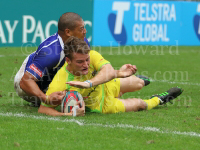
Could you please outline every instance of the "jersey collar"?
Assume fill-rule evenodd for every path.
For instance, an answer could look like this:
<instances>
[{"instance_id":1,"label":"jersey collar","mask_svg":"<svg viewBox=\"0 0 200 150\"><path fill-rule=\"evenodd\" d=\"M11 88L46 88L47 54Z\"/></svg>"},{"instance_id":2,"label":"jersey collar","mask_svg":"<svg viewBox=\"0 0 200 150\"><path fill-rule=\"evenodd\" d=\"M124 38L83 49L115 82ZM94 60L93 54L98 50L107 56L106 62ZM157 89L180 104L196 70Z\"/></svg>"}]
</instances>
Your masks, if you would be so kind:
<instances>
[{"instance_id":1,"label":"jersey collar","mask_svg":"<svg viewBox=\"0 0 200 150\"><path fill-rule=\"evenodd\" d=\"M64 49L64 44L62 39L58 33L58 37L60 44L62 48L63 51Z\"/></svg>"}]
</instances>

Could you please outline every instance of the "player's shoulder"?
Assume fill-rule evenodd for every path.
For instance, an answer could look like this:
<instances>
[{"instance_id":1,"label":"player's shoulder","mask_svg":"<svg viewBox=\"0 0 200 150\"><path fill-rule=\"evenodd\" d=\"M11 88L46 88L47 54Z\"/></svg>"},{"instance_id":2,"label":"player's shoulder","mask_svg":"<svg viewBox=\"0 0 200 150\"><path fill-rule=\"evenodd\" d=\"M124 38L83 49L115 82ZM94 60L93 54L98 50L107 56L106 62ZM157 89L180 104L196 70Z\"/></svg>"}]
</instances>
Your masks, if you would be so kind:
<instances>
[{"instance_id":1,"label":"player's shoulder","mask_svg":"<svg viewBox=\"0 0 200 150\"><path fill-rule=\"evenodd\" d=\"M90 50L90 56L95 55L102 55L100 53L94 50Z\"/></svg>"},{"instance_id":2,"label":"player's shoulder","mask_svg":"<svg viewBox=\"0 0 200 150\"><path fill-rule=\"evenodd\" d=\"M33 58L37 60L40 58L42 58L45 60L43 61L48 61L50 65L51 63L52 65L52 63L56 65L56 64L64 58L64 52L62 51L62 47L60 41L58 37L58 34L57 33L53 35L48 38L40 44L36 52L35 53Z\"/></svg>"},{"instance_id":3,"label":"player's shoulder","mask_svg":"<svg viewBox=\"0 0 200 150\"><path fill-rule=\"evenodd\" d=\"M53 35L44 40L39 46L36 52L37 54L44 51L45 52L47 52L49 54L58 54L60 53L62 49L58 36L57 32L56 34Z\"/></svg>"},{"instance_id":4,"label":"player's shoulder","mask_svg":"<svg viewBox=\"0 0 200 150\"><path fill-rule=\"evenodd\" d=\"M94 50L90 50L90 59L92 63L92 61L96 62L98 60L103 58L101 54L98 52Z\"/></svg>"},{"instance_id":5,"label":"player's shoulder","mask_svg":"<svg viewBox=\"0 0 200 150\"><path fill-rule=\"evenodd\" d=\"M58 71L54 77L49 87L51 89L59 88L60 90L61 87L65 87L66 85L65 84L66 80L68 77L68 75L66 71L66 64L64 64Z\"/></svg>"},{"instance_id":6,"label":"player's shoulder","mask_svg":"<svg viewBox=\"0 0 200 150\"><path fill-rule=\"evenodd\" d=\"M58 41L58 33L56 33L50 36L40 43L39 47L48 46L49 46L57 41Z\"/></svg>"},{"instance_id":7,"label":"player's shoulder","mask_svg":"<svg viewBox=\"0 0 200 150\"><path fill-rule=\"evenodd\" d=\"M63 66L58 70L58 73L63 74L67 74L66 69L67 65L68 65L66 61Z\"/></svg>"},{"instance_id":8,"label":"player's shoulder","mask_svg":"<svg viewBox=\"0 0 200 150\"><path fill-rule=\"evenodd\" d=\"M68 76L68 72L66 71L67 63L65 62L63 66L59 69L55 76L56 76L57 80L58 78L59 80L64 78L64 81Z\"/></svg>"}]
</instances>

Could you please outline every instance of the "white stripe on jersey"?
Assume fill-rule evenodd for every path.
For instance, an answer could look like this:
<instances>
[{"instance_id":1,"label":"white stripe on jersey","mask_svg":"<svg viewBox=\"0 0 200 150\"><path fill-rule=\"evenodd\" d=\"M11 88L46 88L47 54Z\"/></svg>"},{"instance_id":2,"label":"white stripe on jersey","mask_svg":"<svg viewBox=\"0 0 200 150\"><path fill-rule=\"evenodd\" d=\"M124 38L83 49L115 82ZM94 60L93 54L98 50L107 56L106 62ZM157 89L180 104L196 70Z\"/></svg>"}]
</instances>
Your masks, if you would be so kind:
<instances>
[{"instance_id":1,"label":"white stripe on jersey","mask_svg":"<svg viewBox=\"0 0 200 150\"><path fill-rule=\"evenodd\" d=\"M49 44L44 46L40 49L38 50L37 55L41 49L45 48L58 41L58 39L57 39L53 41Z\"/></svg>"},{"instance_id":2,"label":"white stripe on jersey","mask_svg":"<svg viewBox=\"0 0 200 150\"><path fill-rule=\"evenodd\" d=\"M58 33L58 38L60 42L60 43L63 51L64 47L64 44L62 39Z\"/></svg>"},{"instance_id":3,"label":"white stripe on jersey","mask_svg":"<svg viewBox=\"0 0 200 150\"><path fill-rule=\"evenodd\" d=\"M60 59L58 63L53 69L57 68L60 64L61 62L65 57L64 51L62 50L60 54Z\"/></svg>"}]
</instances>

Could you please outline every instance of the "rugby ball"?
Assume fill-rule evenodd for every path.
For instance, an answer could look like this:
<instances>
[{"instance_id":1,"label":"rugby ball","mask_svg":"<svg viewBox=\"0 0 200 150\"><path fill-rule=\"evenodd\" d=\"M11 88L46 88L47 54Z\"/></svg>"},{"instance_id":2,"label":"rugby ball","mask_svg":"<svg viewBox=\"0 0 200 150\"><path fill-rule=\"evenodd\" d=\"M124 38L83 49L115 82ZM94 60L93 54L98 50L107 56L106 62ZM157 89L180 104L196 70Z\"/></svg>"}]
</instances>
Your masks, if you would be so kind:
<instances>
[{"instance_id":1,"label":"rugby ball","mask_svg":"<svg viewBox=\"0 0 200 150\"><path fill-rule=\"evenodd\" d=\"M61 106L61 112L66 113L72 112L71 111L74 106L75 106L78 101L81 101L80 105L79 106L79 107L83 107L81 106L83 99L83 98L80 93L79 93L76 91L67 91L65 96L62 101Z\"/></svg>"}]
</instances>

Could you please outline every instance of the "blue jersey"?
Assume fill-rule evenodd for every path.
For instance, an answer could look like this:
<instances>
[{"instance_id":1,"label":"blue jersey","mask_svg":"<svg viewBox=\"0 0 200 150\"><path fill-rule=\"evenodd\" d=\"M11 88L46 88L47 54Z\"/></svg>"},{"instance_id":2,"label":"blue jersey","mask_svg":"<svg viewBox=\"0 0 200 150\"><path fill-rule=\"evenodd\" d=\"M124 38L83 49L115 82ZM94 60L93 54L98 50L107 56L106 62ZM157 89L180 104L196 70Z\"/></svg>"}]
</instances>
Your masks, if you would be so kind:
<instances>
[{"instance_id":1,"label":"blue jersey","mask_svg":"<svg viewBox=\"0 0 200 150\"><path fill-rule=\"evenodd\" d=\"M39 45L38 49L34 53L30 54L25 70L26 73L26 71L35 77L38 81L37 83L40 89L43 91L46 89L52 80L54 76L57 72L63 65L65 61L65 55L63 50L64 48L64 44L61 37L56 33L48 38ZM86 38L83 40L90 46Z\"/></svg>"}]
</instances>

